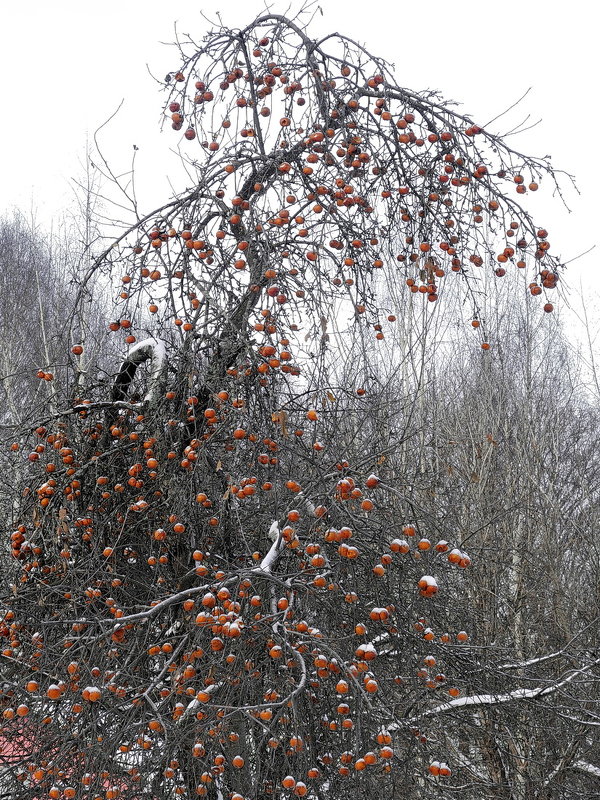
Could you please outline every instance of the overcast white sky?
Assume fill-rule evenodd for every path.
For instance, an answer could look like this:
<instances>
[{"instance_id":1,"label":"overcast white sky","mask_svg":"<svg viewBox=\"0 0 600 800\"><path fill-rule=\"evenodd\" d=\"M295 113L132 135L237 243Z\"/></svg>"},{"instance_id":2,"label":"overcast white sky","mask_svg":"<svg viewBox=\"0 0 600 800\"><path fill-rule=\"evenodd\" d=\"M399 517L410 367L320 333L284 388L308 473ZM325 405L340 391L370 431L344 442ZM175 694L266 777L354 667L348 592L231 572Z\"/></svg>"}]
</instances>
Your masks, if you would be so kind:
<instances>
[{"instance_id":1,"label":"overcast white sky","mask_svg":"<svg viewBox=\"0 0 600 800\"><path fill-rule=\"evenodd\" d=\"M177 51L162 44L174 41L174 25L199 39L209 26L199 11L214 19L216 10L222 9L224 23L240 28L266 8L260 0L181 0L175 3L153 0L103 0L97 3L67 0L7 0L3 13L0 53L0 93L2 102L0 212L15 206L36 209L44 221L73 204L69 180L80 174L87 137L124 102L120 113L100 136L105 152L116 170L128 168L134 143L139 147L138 162L140 173L152 171L157 179L147 186L147 210L164 199L167 152L174 143L172 130L157 131L164 99L148 70L161 77L178 66ZM528 115L541 124L511 142L519 150L535 155L551 154L556 167L575 175L582 195L567 190L571 213L548 197L535 197L541 208L538 221L550 230L553 250L568 260L594 245L598 238L596 194L600 176L596 150L599 127L597 76L599 69L596 13L590 0L573 0L565 5L532 0L506 0L496 3L468 0L430 0L424 3L322 0L312 29L316 36L336 29L365 43L369 49L395 63L400 84L416 90L427 87L440 89L445 96L464 103L464 110L482 125L511 105L530 87L528 97L497 128L509 128ZM572 279L591 275L600 255L595 251L579 260L571 271ZM272 10L293 13L300 3L274 2Z\"/></svg>"}]
</instances>

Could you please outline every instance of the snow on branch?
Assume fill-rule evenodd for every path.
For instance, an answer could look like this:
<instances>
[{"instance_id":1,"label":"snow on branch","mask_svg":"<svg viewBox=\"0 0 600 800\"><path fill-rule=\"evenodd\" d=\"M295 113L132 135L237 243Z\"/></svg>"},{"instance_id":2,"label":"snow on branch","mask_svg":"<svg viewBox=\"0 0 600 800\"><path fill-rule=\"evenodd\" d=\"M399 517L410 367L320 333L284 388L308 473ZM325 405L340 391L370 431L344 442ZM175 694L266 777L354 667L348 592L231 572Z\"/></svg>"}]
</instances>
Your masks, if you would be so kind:
<instances>
[{"instance_id":1,"label":"snow on branch","mask_svg":"<svg viewBox=\"0 0 600 800\"><path fill-rule=\"evenodd\" d=\"M170 595L159 602L139 612L134 613L121 617L111 628L109 632L113 633L127 624L143 620L148 620L160 614L164 609L191 597L208 591L215 585L211 583L205 583L198 586L189 587ZM285 541L279 530L278 522L274 521L271 526L268 535L273 541L272 545L258 566L250 570L248 574L261 575L277 580L271 576L272 569L285 545ZM242 573L236 572L220 582L220 586L228 586L236 582ZM91 625L95 621L90 619L79 620Z\"/></svg>"},{"instance_id":2,"label":"snow on branch","mask_svg":"<svg viewBox=\"0 0 600 800\"><path fill-rule=\"evenodd\" d=\"M589 726L596 727L600 727L600 717L596 716L596 720L588 719L584 719L579 717L572 714L568 714L563 712L558 712L559 716L563 719L565 719L576 722L579 725ZM582 711L581 713L592 713L590 712Z\"/></svg>"},{"instance_id":3,"label":"snow on branch","mask_svg":"<svg viewBox=\"0 0 600 800\"><path fill-rule=\"evenodd\" d=\"M597 617L582 629L573 635L570 640L561 650L542 656L532 658L525 661L510 663L506 663L499 666L498 669L503 670L512 670L521 669L548 661L570 652L570 648L576 640L593 627L597 626L598 622Z\"/></svg>"},{"instance_id":4,"label":"snow on branch","mask_svg":"<svg viewBox=\"0 0 600 800\"><path fill-rule=\"evenodd\" d=\"M223 685L223 681L220 681L204 688L198 693L206 696L201 702L197 695L187 706L179 718L179 722L180 724L205 702Z\"/></svg>"},{"instance_id":5,"label":"snow on branch","mask_svg":"<svg viewBox=\"0 0 600 800\"><path fill-rule=\"evenodd\" d=\"M579 760L574 762L572 766L573 768L597 777L600 777L600 768L590 763L583 760Z\"/></svg>"},{"instance_id":6,"label":"snow on branch","mask_svg":"<svg viewBox=\"0 0 600 800\"><path fill-rule=\"evenodd\" d=\"M212 584L207 583L202 585L187 588L169 596L154 605L149 607L142 611L121 617L111 630L112 633L121 628L125 624L155 617L162 612L165 608L182 601L197 594L205 592L211 588ZM226 580L220 584L226 586L232 583L237 579L235 575ZM95 621L91 619L82 620L87 624L91 624Z\"/></svg>"},{"instance_id":7,"label":"snow on branch","mask_svg":"<svg viewBox=\"0 0 600 800\"><path fill-rule=\"evenodd\" d=\"M133 346L122 363L113 385L112 400L123 400L127 393L138 366L146 360L151 359L151 370L146 394L144 398L144 403L151 403L156 400L161 386L165 382L167 363L166 348L163 341L152 338L147 338Z\"/></svg>"},{"instance_id":8,"label":"snow on branch","mask_svg":"<svg viewBox=\"0 0 600 800\"><path fill-rule=\"evenodd\" d=\"M273 521L269 530L268 535L273 542L269 550L260 563L253 571L255 573L264 573L269 574L272 568L276 562L284 545L284 540L281 534L277 521Z\"/></svg>"},{"instance_id":9,"label":"snow on branch","mask_svg":"<svg viewBox=\"0 0 600 800\"><path fill-rule=\"evenodd\" d=\"M563 654L565 650L561 650L550 654L530 659L525 661L512 663L501 664L497 669L504 670L513 670L520 669L537 664L539 664L555 658Z\"/></svg>"},{"instance_id":10,"label":"snow on branch","mask_svg":"<svg viewBox=\"0 0 600 800\"><path fill-rule=\"evenodd\" d=\"M573 672L562 680L548 686L537 687L530 689L519 688L505 694L478 694L452 700L439 705L407 720L403 721L402 725L412 725L424 719L457 710L476 707L496 705L513 702L541 698L554 693L571 682L577 677L585 674L600 663L600 658ZM396 729L400 727L400 722L391 727Z\"/></svg>"}]
</instances>

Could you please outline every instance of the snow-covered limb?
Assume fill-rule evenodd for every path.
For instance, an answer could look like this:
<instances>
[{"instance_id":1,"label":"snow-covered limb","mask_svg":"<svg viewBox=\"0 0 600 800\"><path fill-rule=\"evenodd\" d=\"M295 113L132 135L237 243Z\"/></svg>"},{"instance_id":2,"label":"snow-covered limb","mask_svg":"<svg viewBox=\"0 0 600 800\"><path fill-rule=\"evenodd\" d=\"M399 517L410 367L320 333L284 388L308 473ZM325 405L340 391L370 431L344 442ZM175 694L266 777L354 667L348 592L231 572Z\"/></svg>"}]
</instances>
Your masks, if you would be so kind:
<instances>
[{"instance_id":1,"label":"snow-covered limb","mask_svg":"<svg viewBox=\"0 0 600 800\"><path fill-rule=\"evenodd\" d=\"M574 769L582 771L600 778L600 768L590 763L583 760L578 760L572 765Z\"/></svg>"},{"instance_id":2,"label":"snow-covered limb","mask_svg":"<svg viewBox=\"0 0 600 800\"><path fill-rule=\"evenodd\" d=\"M548 774L543 781L541 789L544 789L554 781L558 776L562 774L567 767L573 766L572 761L579 747L579 743L578 738L574 738L567 747L563 749L561 756L556 765Z\"/></svg>"},{"instance_id":3,"label":"snow-covered limb","mask_svg":"<svg viewBox=\"0 0 600 800\"><path fill-rule=\"evenodd\" d=\"M161 613L165 608L198 594L202 594L210 590L213 584L207 583L187 588L168 597L145 610L121 617L110 630L112 634L124 625L133 622L154 617ZM273 537L275 531L277 535L270 548L258 566L250 570L250 574L262 574L266 576L270 575L272 569L285 545L283 538L280 534L279 527L276 521L270 526L269 537ZM220 583L221 586L227 586L239 579L239 573L235 573ZM80 621L90 624L98 620L86 619Z\"/></svg>"},{"instance_id":4,"label":"snow-covered limb","mask_svg":"<svg viewBox=\"0 0 600 800\"><path fill-rule=\"evenodd\" d=\"M561 681L547 686L541 686L530 689L519 688L504 694L479 694L450 700L411 718L402 722L402 726L412 725L424 719L452 711L489 705L497 705L511 702L541 698L554 693L578 677L588 672L600 663L600 658L582 668L573 672ZM400 723L395 723L391 728L397 729L401 727Z\"/></svg>"},{"instance_id":5,"label":"snow-covered limb","mask_svg":"<svg viewBox=\"0 0 600 800\"><path fill-rule=\"evenodd\" d=\"M198 708L201 704L197 697L190 702L183 712L179 718L180 723ZM206 694L210 696L219 688L224 684L221 680L220 682L212 684L202 690Z\"/></svg>"},{"instance_id":6,"label":"snow-covered limb","mask_svg":"<svg viewBox=\"0 0 600 800\"><path fill-rule=\"evenodd\" d=\"M152 338L148 338L137 343L132 347L121 365L113 386L113 400L121 400L125 397L138 365L151 358L151 370L146 394L144 398L144 403L153 403L157 398L161 387L166 377L167 359L164 341Z\"/></svg>"},{"instance_id":7,"label":"snow-covered limb","mask_svg":"<svg viewBox=\"0 0 600 800\"><path fill-rule=\"evenodd\" d=\"M558 713L561 718L570 720L575 722L580 725L598 727L600 727L600 716L595 720L585 719L569 714L559 711ZM584 711L579 713L585 713Z\"/></svg>"},{"instance_id":8,"label":"snow-covered limb","mask_svg":"<svg viewBox=\"0 0 600 800\"><path fill-rule=\"evenodd\" d=\"M292 656L299 666L301 675L297 685L291 694L289 699L293 699L297 695L305 688L307 680L307 670L305 660L299 651L295 647L292 652Z\"/></svg>"},{"instance_id":9,"label":"snow-covered limb","mask_svg":"<svg viewBox=\"0 0 600 800\"><path fill-rule=\"evenodd\" d=\"M162 382L166 379L167 360L165 343L161 340L148 340L148 346L152 347L151 364L151 373L147 392L143 402L151 403L156 399L156 395L160 390Z\"/></svg>"},{"instance_id":10,"label":"snow-covered limb","mask_svg":"<svg viewBox=\"0 0 600 800\"><path fill-rule=\"evenodd\" d=\"M526 661L502 664L497 668L501 670L519 669L550 660L569 653L574 642L587 631L598 626L599 619L596 617L586 626L572 636L570 640L561 650L542 656L533 658Z\"/></svg>"},{"instance_id":11,"label":"snow-covered limb","mask_svg":"<svg viewBox=\"0 0 600 800\"><path fill-rule=\"evenodd\" d=\"M284 545L284 541L279 529L278 523L274 521L269 530L268 537L273 540L273 542L269 550L260 563L259 566L251 571L255 573L270 573L272 568L276 562L279 555Z\"/></svg>"},{"instance_id":12,"label":"snow-covered limb","mask_svg":"<svg viewBox=\"0 0 600 800\"><path fill-rule=\"evenodd\" d=\"M276 542L278 540L280 533L278 522L274 520L271 525L268 532L268 537L272 542Z\"/></svg>"},{"instance_id":13,"label":"snow-covered limb","mask_svg":"<svg viewBox=\"0 0 600 800\"><path fill-rule=\"evenodd\" d=\"M187 588L168 597L154 605L140 612L121 617L111 630L113 632L119 629L125 624L147 618L153 617L160 613L163 609L194 595L205 592L210 588L212 584L204 584L200 586ZM227 580L223 581L221 585L226 586L236 580L237 576L233 576ZM95 621L87 618L85 622L89 624Z\"/></svg>"},{"instance_id":14,"label":"snow-covered limb","mask_svg":"<svg viewBox=\"0 0 600 800\"><path fill-rule=\"evenodd\" d=\"M503 664L498 667L498 669L505 670L511 670L524 668L529 666L547 661L557 657L563 654L565 650L561 650L547 655L534 658L520 662Z\"/></svg>"},{"instance_id":15,"label":"snow-covered limb","mask_svg":"<svg viewBox=\"0 0 600 800\"><path fill-rule=\"evenodd\" d=\"M130 349L126 359L139 363L149 357L151 357L159 367L163 364L166 358L166 348L163 341L150 337L134 344Z\"/></svg>"},{"instance_id":16,"label":"snow-covered limb","mask_svg":"<svg viewBox=\"0 0 600 800\"><path fill-rule=\"evenodd\" d=\"M533 689L518 689L506 694L482 694L472 695L467 697L457 698L439 705L407 720L405 724L413 724L423 719L456 710L472 707L478 707L486 705L496 705L519 700L532 699L538 697L544 692L546 687L537 687Z\"/></svg>"}]
</instances>

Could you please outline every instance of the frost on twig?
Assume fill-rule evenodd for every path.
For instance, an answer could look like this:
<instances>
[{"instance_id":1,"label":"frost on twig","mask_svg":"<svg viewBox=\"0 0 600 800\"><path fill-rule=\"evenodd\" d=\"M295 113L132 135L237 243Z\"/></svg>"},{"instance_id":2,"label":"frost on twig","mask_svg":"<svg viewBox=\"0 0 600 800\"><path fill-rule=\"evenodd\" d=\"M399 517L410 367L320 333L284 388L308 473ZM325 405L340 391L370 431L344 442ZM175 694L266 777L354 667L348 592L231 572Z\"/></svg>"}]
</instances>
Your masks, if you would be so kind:
<instances>
[{"instance_id":1,"label":"frost on twig","mask_svg":"<svg viewBox=\"0 0 600 800\"><path fill-rule=\"evenodd\" d=\"M269 550L260 563L260 565L253 571L256 572L269 573L274 565L284 545L284 540L281 535L277 521L273 521L269 530L268 535L272 542L273 542Z\"/></svg>"}]
</instances>

